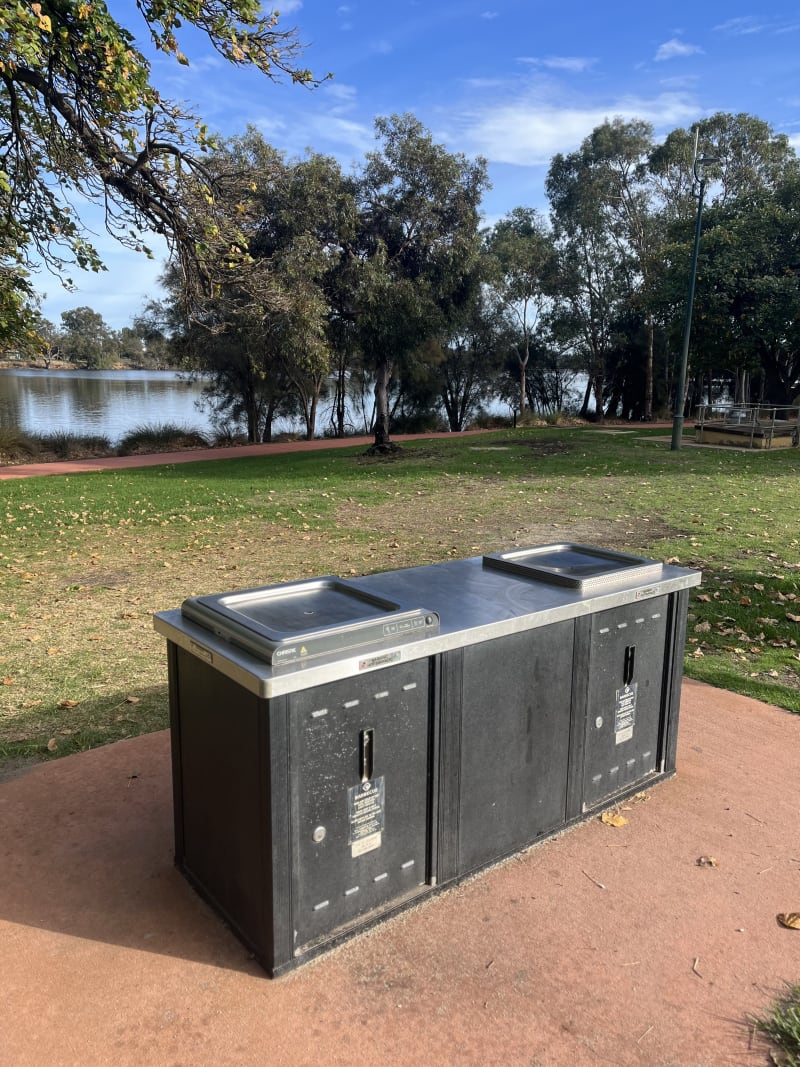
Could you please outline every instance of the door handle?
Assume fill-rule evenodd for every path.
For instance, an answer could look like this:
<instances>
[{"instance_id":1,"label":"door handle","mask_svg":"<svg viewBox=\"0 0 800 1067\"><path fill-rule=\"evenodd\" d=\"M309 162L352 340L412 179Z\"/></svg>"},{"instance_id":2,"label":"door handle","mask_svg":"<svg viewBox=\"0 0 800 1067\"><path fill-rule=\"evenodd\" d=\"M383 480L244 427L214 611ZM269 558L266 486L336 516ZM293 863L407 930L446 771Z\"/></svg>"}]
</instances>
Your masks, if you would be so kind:
<instances>
[{"instance_id":1,"label":"door handle","mask_svg":"<svg viewBox=\"0 0 800 1067\"><path fill-rule=\"evenodd\" d=\"M360 772L361 781L364 782L373 778L374 752L374 728L365 729L360 732L359 754Z\"/></svg>"},{"instance_id":2,"label":"door handle","mask_svg":"<svg viewBox=\"0 0 800 1067\"><path fill-rule=\"evenodd\" d=\"M626 686L631 684L634 674L636 645L626 646L624 660L623 681Z\"/></svg>"}]
</instances>

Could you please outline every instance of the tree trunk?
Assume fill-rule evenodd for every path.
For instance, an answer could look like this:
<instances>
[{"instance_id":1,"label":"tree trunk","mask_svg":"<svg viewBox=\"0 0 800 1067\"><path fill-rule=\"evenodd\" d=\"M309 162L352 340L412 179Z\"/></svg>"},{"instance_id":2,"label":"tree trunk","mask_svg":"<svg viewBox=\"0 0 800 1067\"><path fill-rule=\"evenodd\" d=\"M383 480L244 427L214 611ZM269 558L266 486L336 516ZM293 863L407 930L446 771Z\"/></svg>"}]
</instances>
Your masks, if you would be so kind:
<instances>
[{"instance_id":1,"label":"tree trunk","mask_svg":"<svg viewBox=\"0 0 800 1067\"><path fill-rule=\"evenodd\" d=\"M604 381L603 376L598 374L594 376L593 383L593 389L595 401L595 413L596 421L600 422L604 422Z\"/></svg>"},{"instance_id":2,"label":"tree trunk","mask_svg":"<svg viewBox=\"0 0 800 1067\"><path fill-rule=\"evenodd\" d=\"M524 339L524 352L523 357L519 359L520 365L520 389L519 410L520 416L524 415L526 409L527 389L527 383L526 379L527 371L527 367L530 355L528 338L526 333Z\"/></svg>"},{"instance_id":3,"label":"tree trunk","mask_svg":"<svg viewBox=\"0 0 800 1067\"><path fill-rule=\"evenodd\" d=\"M251 394L247 401L247 433L248 443L256 443L259 441L258 430L258 424L257 407L254 399Z\"/></svg>"},{"instance_id":4,"label":"tree trunk","mask_svg":"<svg viewBox=\"0 0 800 1067\"><path fill-rule=\"evenodd\" d=\"M653 418L653 406L654 384L653 378L654 370L654 325L653 316L649 314L647 320L647 348L645 389L644 420L650 422Z\"/></svg>"},{"instance_id":5,"label":"tree trunk","mask_svg":"<svg viewBox=\"0 0 800 1067\"><path fill-rule=\"evenodd\" d=\"M386 361L382 361L378 364L374 389L375 403L374 449L378 451L390 451L393 447L390 437L389 398L389 387L393 369L392 364Z\"/></svg>"},{"instance_id":6,"label":"tree trunk","mask_svg":"<svg viewBox=\"0 0 800 1067\"><path fill-rule=\"evenodd\" d=\"M590 375L587 379L587 383L581 408L579 413L580 417L584 419L588 417L588 407L590 398L592 394L593 380Z\"/></svg>"},{"instance_id":7,"label":"tree trunk","mask_svg":"<svg viewBox=\"0 0 800 1067\"><path fill-rule=\"evenodd\" d=\"M312 395L310 404L309 415L307 423L307 440L313 440L315 432L319 392L316 388Z\"/></svg>"},{"instance_id":8,"label":"tree trunk","mask_svg":"<svg viewBox=\"0 0 800 1067\"><path fill-rule=\"evenodd\" d=\"M340 438L345 437L346 395L346 364L344 356L339 352L336 359L336 373L331 421L331 427L335 437Z\"/></svg>"}]
</instances>

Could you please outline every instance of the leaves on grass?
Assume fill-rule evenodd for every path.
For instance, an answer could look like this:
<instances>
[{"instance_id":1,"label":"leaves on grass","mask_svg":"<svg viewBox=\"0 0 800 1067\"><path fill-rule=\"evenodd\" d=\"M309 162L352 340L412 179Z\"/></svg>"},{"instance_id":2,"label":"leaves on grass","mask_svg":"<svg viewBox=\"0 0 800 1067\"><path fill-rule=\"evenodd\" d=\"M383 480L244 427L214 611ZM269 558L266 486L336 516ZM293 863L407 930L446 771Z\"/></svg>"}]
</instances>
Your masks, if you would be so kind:
<instances>
[{"instance_id":1,"label":"leaves on grass","mask_svg":"<svg viewBox=\"0 0 800 1067\"><path fill-rule=\"evenodd\" d=\"M791 622L800 623L800 615L790 613L786 613L786 619Z\"/></svg>"},{"instance_id":2,"label":"leaves on grass","mask_svg":"<svg viewBox=\"0 0 800 1067\"><path fill-rule=\"evenodd\" d=\"M77 707L79 702L75 700L69 699L64 699L58 703L58 707L61 708L68 709Z\"/></svg>"},{"instance_id":3,"label":"leaves on grass","mask_svg":"<svg viewBox=\"0 0 800 1067\"><path fill-rule=\"evenodd\" d=\"M51 752L55 752L58 748L58 743L55 738L51 738L47 744L47 750Z\"/></svg>"},{"instance_id":4,"label":"leaves on grass","mask_svg":"<svg viewBox=\"0 0 800 1067\"><path fill-rule=\"evenodd\" d=\"M787 913L779 913L776 917L779 924L786 928L800 930L800 913L796 912L791 912Z\"/></svg>"},{"instance_id":5,"label":"leaves on grass","mask_svg":"<svg viewBox=\"0 0 800 1067\"><path fill-rule=\"evenodd\" d=\"M9 676L4 676L1 683L5 686L10 686L14 684L14 679Z\"/></svg>"},{"instance_id":6,"label":"leaves on grass","mask_svg":"<svg viewBox=\"0 0 800 1067\"><path fill-rule=\"evenodd\" d=\"M619 813L611 811L604 811L600 817L600 821L606 825L614 827L621 827L627 825L629 820L624 816Z\"/></svg>"}]
</instances>

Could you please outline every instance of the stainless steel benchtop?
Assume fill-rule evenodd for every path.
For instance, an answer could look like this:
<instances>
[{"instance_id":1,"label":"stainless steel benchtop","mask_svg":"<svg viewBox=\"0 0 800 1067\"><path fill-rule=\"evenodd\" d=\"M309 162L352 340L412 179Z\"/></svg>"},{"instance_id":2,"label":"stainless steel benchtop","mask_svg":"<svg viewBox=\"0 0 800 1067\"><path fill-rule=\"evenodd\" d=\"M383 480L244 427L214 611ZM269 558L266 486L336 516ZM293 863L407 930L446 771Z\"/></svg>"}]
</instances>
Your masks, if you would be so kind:
<instances>
[{"instance_id":1,"label":"stainless steel benchtop","mask_svg":"<svg viewBox=\"0 0 800 1067\"><path fill-rule=\"evenodd\" d=\"M589 595L564 587L486 567L481 556L358 577L358 586L376 595L419 606L439 614L439 634L408 643L319 660L288 674L274 673L270 664L182 616L180 609L157 614L154 619L155 629L170 641L197 656L260 697L272 698L402 662L418 659L473 644L693 587L701 582L701 572L664 564L659 579L631 580Z\"/></svg>"}]
</instances>

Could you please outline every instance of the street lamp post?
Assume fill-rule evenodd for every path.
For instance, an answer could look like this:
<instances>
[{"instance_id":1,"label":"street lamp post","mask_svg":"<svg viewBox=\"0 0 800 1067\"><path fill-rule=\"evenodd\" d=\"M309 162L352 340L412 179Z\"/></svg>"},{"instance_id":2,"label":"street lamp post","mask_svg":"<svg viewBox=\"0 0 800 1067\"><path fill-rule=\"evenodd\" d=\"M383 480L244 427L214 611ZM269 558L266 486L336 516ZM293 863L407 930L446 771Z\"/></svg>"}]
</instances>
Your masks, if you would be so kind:
<instances>
[{"instance_id":1,"label":"street lamp post","mask_svg":"<svg viewBox=\"0 0 800 1067\"><path fill-rule=\"evenodd\" d=\"M697 132L696 137L693 170L694 179L699 183L698 196L698 206L690 270L680 367L676 395L671 444L671 450L680 450L683 428L687 367L697 268L701 230L704 195L706 180L704 173L698 174L698 166L718 162L717 158L707 157L697 158Z\"/></svg>"}]
</instances>

